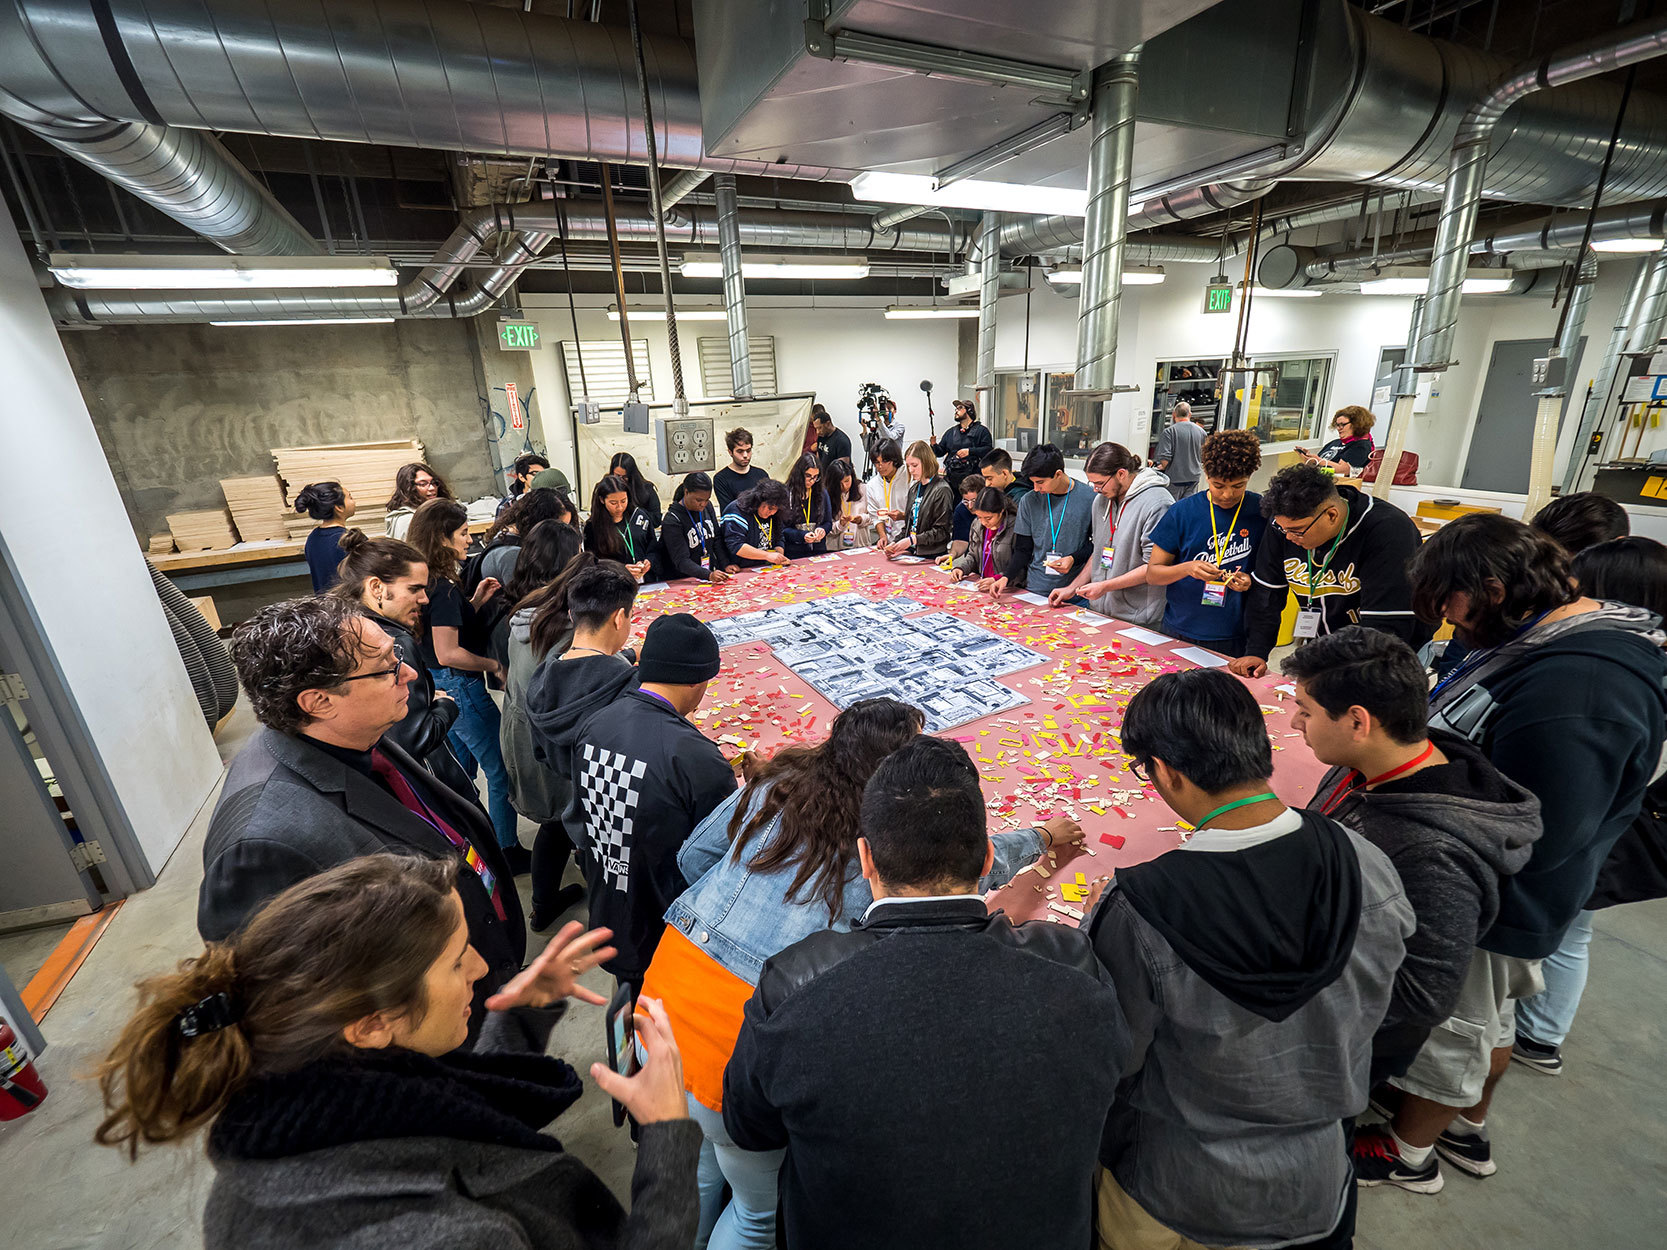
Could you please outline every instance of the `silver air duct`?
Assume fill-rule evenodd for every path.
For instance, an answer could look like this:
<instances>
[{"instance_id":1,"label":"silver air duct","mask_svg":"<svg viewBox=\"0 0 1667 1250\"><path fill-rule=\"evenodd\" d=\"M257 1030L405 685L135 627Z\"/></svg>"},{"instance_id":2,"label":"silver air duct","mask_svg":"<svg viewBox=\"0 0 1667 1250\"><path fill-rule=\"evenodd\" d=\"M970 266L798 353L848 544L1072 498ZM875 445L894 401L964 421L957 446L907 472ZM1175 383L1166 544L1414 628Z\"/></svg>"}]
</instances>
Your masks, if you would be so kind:
<instances>
[{"instance_id":1,"label":"silver air duct","mask_svg":"<svg viewBox=\"0 0 1667 1250\"><path fill-rule=\"evenodd\" d=\"M975 383L986 412L993 411L994 400L997 305L1000 292L1000 253L996 243L1001 221L999 214L991 212L984 215L981 228L980 299L977 327L977 369Z\"/></svg>"},{"instance_id":2,"label":"silver air duct","mask_svg":"<svg viewBox=\"0 0 1667 1250\"><path fill-rule=\"evenodd\" d=\"M1140 49L1120 55L1094 73L1092 101L1092 135L1088 168L1088 205L1084 224L1083 275L1078 325L1076 389L1110 393L1114 385L1133 150Z\"/></svg>"},{"instance_id":3,"label":"silver air duct","mask_svg":"<svg viewBox=\"0 0 1667 1250\"><path fill-rule=\"evenodd\" d=\"M739 398L751 398L753 393L740 231L735 178L730 174L717 174L714 179L717 207L720 254L723 271L723 288L732 376L732 395Z\"/></svg>"},{"instance_id":4,"label":"silver air duct","mask_svg":"<svg viewBox=\"0 0 1667 1250\"><path fill-rule=\"evenodd\" d=\"M1574 83L1607 71L1646 61L1667 51L1667 19L1652 19L1611 35L1541 58L1507 75L1467 109L1452 144L1427 291L1426 311L1419 339L1412 354L1415 368L1440 371L1449 365L1470 243L1488 169L1493 136L1500 122L1514 105L1545 89Z\"/></svg>"},{"instance_id":5,"label":"silver air duct","mask_svg":"<svg viewBox=\"0 0 1667 1250\"><path fill-rule=\"evenodd\" d=\"M1566 465L1561 488L1565 495L1573 490L1587 455L1586 447L1599 421L1609 409L1610 399L1621 370L1628 337L1637 314L1655 264L1667 257L1667 249L1653 257L1642 257L1617 312L1606 349L1595 375L1595 383L1584 398L1581 415Z\"/></svg>"},{"instance_id":6,"label":"silver air duct","mask_svg":"<svg viewBox=\"0 0 1667 1250\"><path fill-rule=\"evenodd\" d=\"M6 50L0 97L13 117L73 123L144 121L168 126L478 153L647 163L630 33L607 26L456 0L331 0L326 4L171 4L161 0L127 0L116 6L84 0L16 0L0 7L0 47ZM704 154L693 48L679 37L651 36L644 39L661 165L812 179L848 179L852 172L760 161L711 160Z\"/></svg>"},{"instance_id":7,"label":"silver air duct","mask_svg":"<svg viewBox=\"0 0 1667 1250\"><path fill-rule=\"evenodd\" d=\"M85 124L13 115L15 120L60 150L228 252L247 255L305 255L321 253L321 248L265 188L209 133L140 122L97 121ZM0 112L11 114L10 101L0 92Z\"/></svg>"}]
</instances>

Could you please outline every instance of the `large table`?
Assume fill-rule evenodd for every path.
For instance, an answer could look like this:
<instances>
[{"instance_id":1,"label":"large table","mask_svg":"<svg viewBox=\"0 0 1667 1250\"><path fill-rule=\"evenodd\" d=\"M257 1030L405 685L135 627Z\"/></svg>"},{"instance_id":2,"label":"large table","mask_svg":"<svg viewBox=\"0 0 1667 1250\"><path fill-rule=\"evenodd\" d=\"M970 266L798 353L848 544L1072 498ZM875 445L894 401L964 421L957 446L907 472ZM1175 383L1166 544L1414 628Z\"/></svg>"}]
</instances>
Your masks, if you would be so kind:
<instances>
[{"instance_id":1,"label":"large table","mask_svg":"<svg viewBox=\"0 0 1667 1250\"><path fill-rule=\"evenodd\" d=\"M637 632L663 613L688 612L709 621L853 591L877 602L904 595L929 612L947 612L1040 653L1045 662L996 679L1030 698L1030 703L942 731L963 744L980 768L991 833L1033 825L1058 812L1077 818L1086 832L1082 847L1049 854L990 899L1013 917L1075 923L1082 913L1082 887L1118 867L1143 862L1180 845L1188 832L1152 789L1134 776L1118 740L1123 710L1131 697L1156 675L1199 665L1177 652L1188 648L1107 618L1029 604L1007 595L997 600L955 584L931 564L893 564L874 552L859 552L745 572L722 586L687 581L643 588L633 620ZM722 650L723 667L693 721L733 759L746 750L767 756L783 746L823 740L837 708L783 663L764 642L744 642ZM1264 711L1274 753L1274 789L1287 804L1305 805L1324 771L1290 723L1295 704L1289 685L1272 673L1247 683ZM920 656L923 672L935 657ZM907 687L892 692L907 702Z\"/></svg>"}]
</instances>

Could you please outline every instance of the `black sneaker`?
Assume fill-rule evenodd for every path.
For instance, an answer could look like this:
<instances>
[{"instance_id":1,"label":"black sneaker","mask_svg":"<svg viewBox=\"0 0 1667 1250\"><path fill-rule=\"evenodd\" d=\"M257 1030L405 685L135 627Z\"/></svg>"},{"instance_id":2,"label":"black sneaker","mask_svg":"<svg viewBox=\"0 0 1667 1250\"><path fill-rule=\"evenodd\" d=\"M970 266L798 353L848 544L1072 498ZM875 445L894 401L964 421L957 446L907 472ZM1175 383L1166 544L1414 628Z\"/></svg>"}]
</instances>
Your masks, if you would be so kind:
<instances>
[{"instance_id":1,"label":"black sneaker","mask_svg":"<svg viewBox=\"0 0 1667 1250\"><path fill-rule=\"evenodd\" d=\"M1389 1131L1382 1127L1375 1126L1356 1130L1351 1153L1357 1183L1362 1187L1390 1185L1415 1193L1434 1194L1442 1190L1444 1181L1436 1155L1432 1153L1422 1166L1414 1167L1403 1160Z\"/></svg>"},{"instance_id":2,"label":"black sneaker","mask_svg":"<svg viewBox=\"0 0 1667 1250\"><path fill-rule=\"evenodd\" d=\"M1481 1178L1496 1174L1497 1166L1491 1157L1491 1145L1485 1131L1472 1134L1458 1134L1447 1128L1439 1136L1434 1147L1440 1156L1473 1176Z\"/></svg>"},{"instance_id":3,"label":"black sneaker","mask_svg":"<svg viewBox=\"0 0 1667 1250\"><path fill-rule=\"evenodd\" d=\"M533 932L542 933L553 927L564 914L583 900L585 896L585 887L576 884L562 887L548 906L548 910L541 906L535 905L529 919L529 927Z\"/></svg>"},{"instance_id":4,"label":"black sneaker","mask_svg":"<svg viewBox=\"0 0 1667 1250\"><path fill-rule=\"evenodd\" d=\"M1559 1046L1544 1044L1517 1033L1512 1048L1512 1059L1537 1072L1549 1075L1560 1075L1564 1066Z\"/></svg>"},{"instance_id":5,"label":"black sneaker","mask_svg":"<svg viewBox=\"0 0 1667 1250\"><path fill-rule=\"evenodd\" d=\"M513 876L524 876L531 871L531 852L518 843L512 846L501 848Z\"/></svg>"}]
</instances>

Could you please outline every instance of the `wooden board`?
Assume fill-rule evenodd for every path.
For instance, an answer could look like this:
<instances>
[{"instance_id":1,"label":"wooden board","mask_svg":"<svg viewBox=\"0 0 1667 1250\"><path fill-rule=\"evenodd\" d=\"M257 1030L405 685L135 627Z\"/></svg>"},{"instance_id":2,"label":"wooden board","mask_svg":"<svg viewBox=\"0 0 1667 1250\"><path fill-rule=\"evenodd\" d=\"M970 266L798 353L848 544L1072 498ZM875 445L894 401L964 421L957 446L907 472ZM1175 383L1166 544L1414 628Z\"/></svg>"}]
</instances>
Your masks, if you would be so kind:
<instances>
[{"instance_id":1,"label":"wooden board","mask_svg":"<svg viewBox=\"0 0 1667 1250\"><path fill-rule=\"evenodd\" d=\"M372 509L382 510L393 492L397 472L405 464L424 461L424 446L417 440L407 439L360 443L275 448L271 449L279 477L285 485L287 519L294 517L294 499L301 489L314 482L336 481L354 498L362 514ZM302 530L311 527L311 523L302 518ZM295 537L295 527L291 525L290 534Z\"/></svg>"},{"instance_id":2,"label":"wooden board","mask_svg":"<svg viewBox=\"0 0 1667 1250\"><path fill-rule=\"evenodd\" d=\"M250 544L239 544L228 549L209 551L188 551L151 557L152 563L165 574L180 574L229 567L288 562L300 558L304 550L304 540L284 540ZM470 534L480 535L491 527L491 521L469 522ZM382 536L380 525L374 529L365 528L363 532L372 537ZM352 528L362 528L355 522Z\"/></svg>"},{"instance_id":3,"label":"wooden board","mask_svg":"<svg viewBox=\"0 0 1667 1250\"><path fill-rule=\"evenodd\" d=\"M275 474L263 476L222 479L221 486L239 535L243 541L251 542L285 538L288 534L285 524L288 509L280 480Z\"/></svg>"},{"instance_id":4,"label":"wooden board","mask_svg":"<svg viewBox=\"0 0 1667 1250\"><path fill-rule=\"evenodd\" d=\"M218 615L212 596L190 597L189 602L200 611L212 629L217 633L222 629L222 624Z\"/></svg>"},{"instance_id":5,"label":"wooden board","mask_svg":"<svg viewBox=\"0 0 1667 1250\"><path fill-rule=\"evenodd\" d=\"M168 514L166 518L175 544L181 552L209 549L218 550L232 547L239 541L230 515L224 508Z\"/></svg>"}]
</instances>

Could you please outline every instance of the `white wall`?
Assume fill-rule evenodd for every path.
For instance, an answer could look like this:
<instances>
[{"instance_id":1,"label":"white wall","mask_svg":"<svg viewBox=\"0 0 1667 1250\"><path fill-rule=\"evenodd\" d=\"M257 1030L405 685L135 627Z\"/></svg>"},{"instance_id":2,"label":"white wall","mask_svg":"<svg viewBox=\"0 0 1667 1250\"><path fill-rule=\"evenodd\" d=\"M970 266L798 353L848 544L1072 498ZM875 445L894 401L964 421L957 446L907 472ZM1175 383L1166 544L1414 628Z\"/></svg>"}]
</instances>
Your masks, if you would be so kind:
<instances>
[{"instance_id":1,"label":"white wall","mask_svg":"<svg viewBox=\"0 0 1667 1250\"><path fill-rule=\"evenodd\" d=\"M813 392L851 439L860 459L860 434L856 411L857 388L862 382L879 382L891 391L910 436L927 432L926 398L917 387L923 378L934 381L933 403L940 435L949 425L958 362L955 320L890 321L882 315L889 298L817 297L816 308L801 306L808 301L752 297L748 299L749 335L775 338L778 389L783 393ZM551 456L565 456L571 473L571 429L564 416L570 403L558 343L574 338L565 296L524 295L524 314L538 322L546 347L532 354L543 418ZM634 319L631 323L632 338L647 339L656 400L669 403L674 394L666 323ZM700 337L726 337L724 322L679 322L685 388L691 399L702 395L697 345ZM580 297L578 315L581 338L618 340L619 324L606 318L607 298Z\"/></svg>"},{"instance_id":2,"label":"white wall","mask_svg":"<svg viewBox=\"0 0 1667 1250\"><path fill-rule=\"evenodd\" d=\"M165 618L95 430L17 233L8 216L0 225L0 373L7 381L0 409L5 455L0 457L0 531L5 557L54 658L96 754L89 767L103 769L125 816L151 869L161 868L220 775L220 761Z\"/></svg>"}]
</instances>

